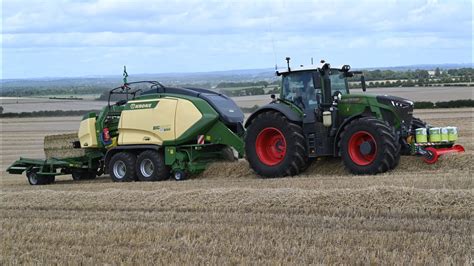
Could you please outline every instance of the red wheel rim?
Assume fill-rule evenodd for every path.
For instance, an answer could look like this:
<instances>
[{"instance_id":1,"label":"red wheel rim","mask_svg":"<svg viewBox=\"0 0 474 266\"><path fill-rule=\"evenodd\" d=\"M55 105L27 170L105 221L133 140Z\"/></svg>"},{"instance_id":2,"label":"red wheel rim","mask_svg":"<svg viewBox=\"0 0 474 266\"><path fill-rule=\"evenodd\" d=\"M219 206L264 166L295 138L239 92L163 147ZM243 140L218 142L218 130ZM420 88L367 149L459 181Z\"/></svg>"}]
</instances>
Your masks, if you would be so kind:
<instances>
[{"instance_id":1,"label":"red wheel rim","mask_svg":"<svg viewBox=\"0 0 474 266\"><path fill-rule=\"evenodd\" d=\"M423 158L424 161L429 164L435 164L433 163L437 162L439 155L436 149L432 147L429 147L424 150L429 154L426 154Z\"/></svg>"},{"instance_id":2,"label":"red wheel rim","mask_svg":"<svg viewBox=\"0 0 474 266\"><path fill-rule=\"evenodd\" d=\"M364 166L372 163L375 159L377 152L377 145L374 137L369 133L365 131L359 131L352 135L349 141L349 155L352 161L358 165ZM361 145L367 146L367 144L370 145L370 151L363 153L361 150Z\"/></svg>"},{"instance_id":3,"label":"red wheel rim","mask_svg":"<svg viewBox=\"0 0 474 266\"><path fill-rule=\"evenodd\" d=\"M284 158L286 153L286 141L284 136L281 131L277 129L272 127L268 127L263 129L258 135L256 139L256 152L259 159L263 164L270 166L276 165L281 162Z\"/></svg>"}]
</instances>

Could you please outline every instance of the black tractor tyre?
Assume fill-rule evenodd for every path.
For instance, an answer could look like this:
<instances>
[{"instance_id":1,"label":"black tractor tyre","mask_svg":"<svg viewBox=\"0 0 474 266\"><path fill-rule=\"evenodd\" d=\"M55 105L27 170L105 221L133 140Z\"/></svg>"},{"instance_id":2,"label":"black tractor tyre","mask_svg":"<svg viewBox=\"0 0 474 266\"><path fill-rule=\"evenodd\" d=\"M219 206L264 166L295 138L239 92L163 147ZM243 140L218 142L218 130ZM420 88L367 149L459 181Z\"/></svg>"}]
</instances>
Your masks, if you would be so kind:
<instances>
[{"instance_id":1,"label":"black tractor tyre","mask_svg":"<svg viewBox=\"0 0 474 266\"><path fill-rule=\"evenodd\" d=\"M41 175L37 173L40 170L33 168L35 169L31 169L26 172L26 176L30 185L45 185L51 183L51 178L50 178L47 176ZM54 181L54 175L53 177L53 183Z\"/></svg>"},{"instance_id":2,"label":"black tractor tyre","mask_svg":"<svg viewBox=\"0 0 474 266\"><path fill-rule=\"evenodd\" d=\"M416 131L415 130L419 128L429 127L429 125L425 122L418 118L414 117L412 118L411 127L411 132L414 136L416 133Z\"/></svg>"},{"instance_id":3,"label":"black tractor tyre","mask_svg":"<svg viewBox=\"0 0 474 266\"><path fill-rule=\"evenodd\" d=\"M82 180L91 180L96 178L97 176L97 171L93 170L83 169L75 169L77 170L73 170L71 174L74 181Z\"/></svg>"},{"instance_id":4,"label":"black tractor tyre","mask_svg":"<svg viewBox=\"0 0 474 266\"><path fill-rule=\"evenodd\" d=\"M138 180L143 181L160 181L169 179L170 175L170 169L166 166L164 160L164 156L160 152L153 150L147 150L140 153L137 158L136 167L136 173Z\"/></svg>"},{"instance_id":5,"label":"black tractor tyre","mask_svg":"<svg viewBox=\"0 0 474 266\"><path fill-rule=\"evenodd\" d=\"M399 165L401 157L401 152L402 154L401 144L398 142L396 142L396 145L398 145L398 150L395 155L395 158L392 164L390 165L389 170L391 170L395 169Z\"/></svg>"},{"instance_id":6,"label":"black tractor tyre","mask_svg":"<svg viewBox=\"0 0 474 266\"><path fill-rule=\"evenodd\" d=\"M119 152L114 154L111 159L109 163L109 172L110 176L114 182L130 182L136 180L136 171L135 173L136 165L136 155L132 153L126 152Z\"/></svg>"},{"instance_id":7,"label":"black tractor tyre","mask_svg":"<svg viewBox=\"0 0 474 266\"><path fill-rule=\"evenodd\" d=\"M399 165L402 153L402 144L399 143L401 142L395 141L394 144L396 147L395 158L389 168L389 170L390 170L394 169ZM391 125L385 122L385 124L391 128L394 136L397 136L397 134L394 127L390 126ZM377 121L381 121L376 118L372 117L367 117Z\"/></svg>"},{"instance_id":8,"label":"black tractor tyre","mask_svg":"<svg viewBox=\"0 0 474 266\"><path fill-rule=\"evenodd\" d=\"M399 156L398 139L392 126L385 122L375 118L369 117L364 117L354 120L345 126L339 140L339 145L341 156L345 166L351 173L359 175L363 174L372 175L385 172L394 168L398 164Z\"/></svg>"},{"instance_id":9,"label":"black tractor tyre","mask_svg":"<svg viewBox=\"0 0 474 266\"><path fill-rule=\"evenodd\" d=\"M307 168L308 164L308 159L306 149L306 142L301 125L290 122L282 113L271 111L258 114L248 127L245 136L245 148L246 158L251 168L259 175L263 177L276 177L293 176L298 174Z\"/></svg>"}]
</instances>

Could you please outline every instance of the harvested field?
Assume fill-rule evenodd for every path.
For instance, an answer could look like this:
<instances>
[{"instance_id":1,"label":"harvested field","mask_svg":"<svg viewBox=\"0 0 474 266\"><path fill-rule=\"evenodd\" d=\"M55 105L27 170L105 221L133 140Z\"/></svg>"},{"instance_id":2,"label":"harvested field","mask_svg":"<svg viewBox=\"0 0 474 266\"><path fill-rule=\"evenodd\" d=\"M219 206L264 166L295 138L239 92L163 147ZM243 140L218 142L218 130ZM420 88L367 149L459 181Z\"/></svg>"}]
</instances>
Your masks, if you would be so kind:
<instances>
[{"instance_id":1,"label":"harvested field","mask_svg":"<svg viewBox=\"0 0 474 266\"><path fill-rule=\"evenodd\" d=\"M396 170L378 176L352 176L343 169L338 159L319 159L303 174L296 177L264 180L257 178L242 160L236 163L215 163L195 179L182 182L168 181L152 183L112 183L107 175L90 181L73 182L70 177L61 177L52 185L32 187L28 185L26 178L2 173L1 182L0 229L2 237L0 251L0 264L32 263L87 264L237 264L264 263L269 264L368 263L389 264L472 264L472 204L474 197L472 182L473 140L473 108L441 110L423 110L415 115L434 125L452 125L460 128L460 143L467 149L466 153L442 157L439 163L432 165L423 164L420 158L404 157ZM49 134L72 133L77 129L80 118L2 119L1 162L2 170L19 156L43 156L43 137Z\"/></svg>"}]
</instances>

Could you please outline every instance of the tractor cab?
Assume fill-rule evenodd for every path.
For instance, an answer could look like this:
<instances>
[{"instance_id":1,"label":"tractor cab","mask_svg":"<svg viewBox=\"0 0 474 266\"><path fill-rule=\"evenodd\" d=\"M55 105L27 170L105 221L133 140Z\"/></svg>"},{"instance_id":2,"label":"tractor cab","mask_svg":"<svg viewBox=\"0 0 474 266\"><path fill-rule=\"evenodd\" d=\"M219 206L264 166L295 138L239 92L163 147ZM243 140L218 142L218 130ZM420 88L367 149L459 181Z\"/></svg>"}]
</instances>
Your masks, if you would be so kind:
<instances>
[{"instance_id":1,"label":"tractor cab","mask_svg":"<svg viewBox=\"0 0 474 266\"><path fill-rule=\"evenodd\" d=\"M277 76L282 76L282 88L280 98L294 104L303 109L310 108L329 108L336 101L341 100L342 96L350 94L349 87L348 78L352 78L356 75L360 75L360 81L362 89L365 93L366 89L365 79L361 71L350 71L351 67L348 65L344 65L338 68L334 68L328 63L322 60L320 65L301 66L298 68L291 68L289 63L290 57L286 58L288 66L287 69L275 71Z\"/></svg>"},{"instance_id":2,"label":"tractor cab","mask_svg":"<svg viewBox=\"0 0 474 266\"><path fill-rule=\"evenodd\" d=\"M342 95L349 94L349 90L347 78L349 76L354 72L343 71L342 69L328 68L325 70L322 68L301 68L293 70L280 72L276 73L282 76L282 88L280 98L286 100L295 104L302 109L315 109L332 104L335 95L336 96L341 97Z\"/></svg>"}]
</instances>

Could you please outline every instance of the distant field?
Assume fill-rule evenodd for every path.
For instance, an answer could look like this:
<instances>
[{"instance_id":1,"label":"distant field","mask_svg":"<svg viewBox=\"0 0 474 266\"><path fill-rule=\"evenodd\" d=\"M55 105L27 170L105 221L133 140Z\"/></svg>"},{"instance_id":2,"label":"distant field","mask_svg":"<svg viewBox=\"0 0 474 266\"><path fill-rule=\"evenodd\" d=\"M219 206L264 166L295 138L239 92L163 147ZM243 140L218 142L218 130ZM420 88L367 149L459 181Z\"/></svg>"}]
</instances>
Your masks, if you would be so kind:
<instances>
[{"instance_id":1,"label":"distant field","mask_svg":"<svg viewBox=\"0 0 474 266\"><path fill-rule=\"evenodd\" d=\"M474 87L399 87L395 88L371 88L367 89L367 93L376 94L384 94L397 96L409 99L415 101L430 101L434 102L439 101L444 101L464 99L474 99ZM254 96L233 97L239 106L244 107L251 107L255 105L262 105L270 102L270 95L258 95ZM352 89L352 93L362 93L362 89Z\"/></svg>"},{"instance_id":2,"label":"distant field","mask_svg":"<svg viewBox=\"0 0 474 266\"><path fill-rule=\"evenodd\" d=\"M54 100L46 98L24 98L0 97L0 106L4 107L4 112L23 112L65 110L95 110L100 109L107 103L102 101L93 101L91 95L87 95L83 100ZM367 93L380 94L386 94L398 96L417 101L442 101L464 99L474 99L473 91L473 87L425 87L421 88L415 87L409 88L380 88L368 89ZM262 105L270 102L270 95L259 95L255 96L233 97L240 107L252 107L255 105ZM358 89L354 89L353 92L362 92ZM82 95L75 95L78 97L82 97Z\"/></svg>"},{"instance_id":3,"label":"distant field","mask_svg":"<svg viewBox=\"0 0 474 266\"><path fill-rule=\"evenodd\" d=\"M354 176L347 173L337 159L317 161L301 176L275 179L261 179L254 175L244 160L235 163L213 164L202 174L188 181L113 183L107 175L90 181L73 182L69 176L59 177L55 184L37 187L29 186L24 176L9 175L4 172L5 167L20 156L43 157L43 139L45 135L72 132L77 130L80 117L25 118L0 119L2 127L1 141L0 248L0 264L135 264L202 264L297 264L391 264L470 265L472 261L472 203L474 199L472 178L473 144L473 108L416 111L415 115L434 125L452 125L460 128L459 143L465 146L467 153L442 157L436 165L426 165L418 158L403 156L399 167L391 172L375 176Z\"/></svg>"},{"instance_id":4,"label":"distant field","mask_svg":"<svg viewBox=\"0 0 474 266\"><path fill-rule=\"evenodd\" d=\"M63 111L76 110L96 110L100 109L106 105L106 102L101 101L97 101L89 99L79 100L73 100L51 99L46 98L12 97L0 97L0 106L4 107L4 112L20 113L21 112L46 111L63 110ZM78 94L77 97L81 97Z\"/></svg>"}]
</instances>

